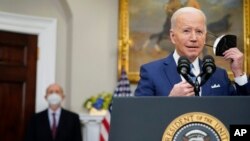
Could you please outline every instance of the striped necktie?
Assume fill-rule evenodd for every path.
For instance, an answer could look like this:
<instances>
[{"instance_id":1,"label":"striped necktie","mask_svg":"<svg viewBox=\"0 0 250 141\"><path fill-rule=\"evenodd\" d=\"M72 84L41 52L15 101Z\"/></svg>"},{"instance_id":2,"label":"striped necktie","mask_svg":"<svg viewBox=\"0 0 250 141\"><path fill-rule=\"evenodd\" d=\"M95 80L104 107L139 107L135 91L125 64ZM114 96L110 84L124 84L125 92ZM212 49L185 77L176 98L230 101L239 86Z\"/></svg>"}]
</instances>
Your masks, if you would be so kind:
<instances>
[{"instance_id":1,"label":"striped necktie","mask_svg":"<svg viewBox=\"0 0 250 141\"><path fill-rule=\"evenodd\" d=\"M196 77L192 70L194 69L194 68L193 64L190 64L190 78L194 84L196 80Z\"/></svg>"},{"instance_id":2,"label":"striped necktie","mask_svg":"<svg viewBox=\"0 0 250 141\"><path fill-rule=\"evenodd\" d=\"M199 78L197 77L193 71L195 71L194 65L192 64L190 64L190 76L189 74L190 79L194 82L193 83L197 89L196 90L198 91L197 96L199 96L200 95L201 97L201 87L198 88L197 86L200 86L199 82L200 82Z\"/></svg>"}]
</instances>

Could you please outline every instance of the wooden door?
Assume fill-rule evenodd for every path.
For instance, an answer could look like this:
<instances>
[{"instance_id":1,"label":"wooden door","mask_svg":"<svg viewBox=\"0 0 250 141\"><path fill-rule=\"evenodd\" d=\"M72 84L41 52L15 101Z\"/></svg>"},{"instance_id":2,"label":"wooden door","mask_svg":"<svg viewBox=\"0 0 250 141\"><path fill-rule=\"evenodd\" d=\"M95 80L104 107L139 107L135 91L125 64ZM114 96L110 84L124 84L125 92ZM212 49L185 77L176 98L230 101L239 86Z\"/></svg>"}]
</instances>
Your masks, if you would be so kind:
<instances>
[{"instance_id":1,"label":"wooden door","mask_svg":"<svg viewBox=\"0 0 250 141\"><path fill-rule=\"evenodd\" d=\"M37 50L37 35L32 35L0 31L0 141L22 141L24 136L25 129L28 121L30 117L35 111L35 103L36 81L36 72Z\"/></svg>"}]
</instances>

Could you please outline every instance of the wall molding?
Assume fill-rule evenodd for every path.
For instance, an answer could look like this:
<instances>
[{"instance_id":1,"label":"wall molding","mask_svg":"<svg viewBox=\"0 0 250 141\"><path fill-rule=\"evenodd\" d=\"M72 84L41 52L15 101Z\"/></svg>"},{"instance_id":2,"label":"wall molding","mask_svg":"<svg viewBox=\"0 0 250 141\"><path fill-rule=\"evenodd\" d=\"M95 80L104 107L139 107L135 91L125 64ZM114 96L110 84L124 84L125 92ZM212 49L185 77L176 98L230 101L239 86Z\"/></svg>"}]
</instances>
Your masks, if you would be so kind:
<instances>
[{"instance_id":1,"label":"wall molding","mask_svg":"<svg viewBox=\"0 0 250 141\"><path fill-rule=\"evenodd\" d=\"M0 12L0 30L15 32L20 33L33 34L38 35L38 45L39 51L37 63L37 70L36 93L36 112L38 112L46 108L47 108L47 103L44 98L45 93L45 89L46 89L48 85L55 82L55 76L56 52L57 20L52 18L48 18L32 16L23 15L11 13L4 12Z\"/></svg>"}]
</instances>

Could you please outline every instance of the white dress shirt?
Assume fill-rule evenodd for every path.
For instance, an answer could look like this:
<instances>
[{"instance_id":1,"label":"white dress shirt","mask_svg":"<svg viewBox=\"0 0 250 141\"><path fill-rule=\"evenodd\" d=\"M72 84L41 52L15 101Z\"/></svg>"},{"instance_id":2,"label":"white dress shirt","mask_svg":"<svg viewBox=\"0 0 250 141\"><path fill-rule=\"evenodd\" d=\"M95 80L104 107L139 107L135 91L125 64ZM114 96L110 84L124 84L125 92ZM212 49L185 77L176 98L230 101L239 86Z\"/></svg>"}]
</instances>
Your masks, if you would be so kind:
<instances>
[{"instance_id":1,"label":"white dress shirt","mask_svg":"<svg viewBox=\"0 0 250 141\"><path fill-rule=\"evenodd\" d=\"M57 128L58 126L59 120L61 113L61 108L59 108L55 111L52 111L49 107L48 110L48 114L50 125L51 129L52 128L53 120L53 115L51 114L55 113L56 123Z\"/></svg>"},{"instance_id":2,"label":"white dress shirt","mask_svg":"<svg viewBox=\"0 0 250 141\"><path fill-rule=\"evenodd\" d=\"M196 77L200 74L199 57L198 59L198 57L191 63L193 66L191 69L191 70ZM180 56L176 51L176 49L173 54L173 57L178 67L178 61L180 57ZM198 78L198 82L200 83L201 82L201 78L199 76ZM185 78L180 75L182 80L185 81L186 81ZM202 90L200 86L200 90L199 94L201 97L201 92Z\"/></svg>"}]
</instances>

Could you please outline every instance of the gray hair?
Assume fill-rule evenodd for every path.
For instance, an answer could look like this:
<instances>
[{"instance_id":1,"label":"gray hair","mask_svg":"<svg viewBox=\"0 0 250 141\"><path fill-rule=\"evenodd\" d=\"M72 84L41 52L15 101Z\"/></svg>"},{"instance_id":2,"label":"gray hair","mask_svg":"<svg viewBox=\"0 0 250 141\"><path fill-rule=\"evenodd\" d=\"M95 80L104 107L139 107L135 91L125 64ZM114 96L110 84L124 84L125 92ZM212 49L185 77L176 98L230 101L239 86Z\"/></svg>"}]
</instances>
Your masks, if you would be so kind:
<instances>
[{"instance_id":1,"label":"gray hair","mask_svg":"<svg viewBox=\"0 0 250 141\"><path fill-rule=\"evenodd\" d=\"M204 13L205 12L203 12L200 10L193 7L184 7L182 8L181 8L174 12L174 13L171 18L171 29L176 25L176 21L177 17L184 13L190 13L195 12L201 14L203 17L206 24L206 17Z\"/></svg>"}]
</instances>

